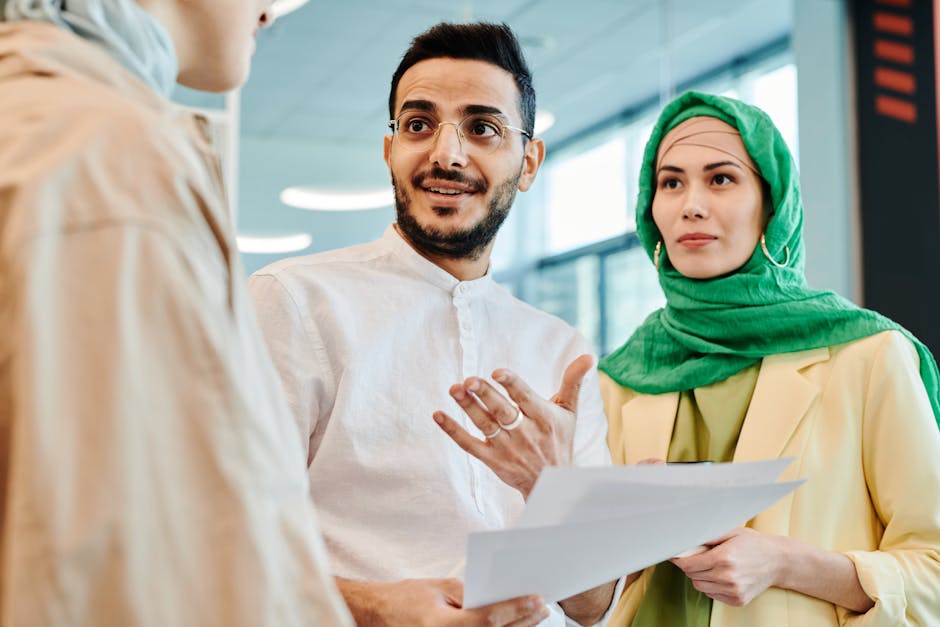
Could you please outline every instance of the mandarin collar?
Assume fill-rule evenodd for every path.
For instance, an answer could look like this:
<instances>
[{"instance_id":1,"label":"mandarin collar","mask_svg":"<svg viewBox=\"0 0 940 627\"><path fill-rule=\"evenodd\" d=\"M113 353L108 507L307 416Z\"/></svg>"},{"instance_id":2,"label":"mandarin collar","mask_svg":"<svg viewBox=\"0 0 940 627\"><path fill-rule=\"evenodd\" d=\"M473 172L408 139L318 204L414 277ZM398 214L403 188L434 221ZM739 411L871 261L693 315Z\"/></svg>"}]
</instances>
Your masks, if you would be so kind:
<instances>
[{"instance_id":1,"label":"mandarin collar","mask_svg":"<svg viewBox=\"0 0 940 627\"><path fill-rule=\"evenodd\" d=\"M455 296L472 296L484 293L494 284L490 268L481 278L466 281L461 281L418 253L398 232L394 223L387 227L380 240L382 246L389 250L410 270L429 283Z\"/></svg>"}]
</instances>

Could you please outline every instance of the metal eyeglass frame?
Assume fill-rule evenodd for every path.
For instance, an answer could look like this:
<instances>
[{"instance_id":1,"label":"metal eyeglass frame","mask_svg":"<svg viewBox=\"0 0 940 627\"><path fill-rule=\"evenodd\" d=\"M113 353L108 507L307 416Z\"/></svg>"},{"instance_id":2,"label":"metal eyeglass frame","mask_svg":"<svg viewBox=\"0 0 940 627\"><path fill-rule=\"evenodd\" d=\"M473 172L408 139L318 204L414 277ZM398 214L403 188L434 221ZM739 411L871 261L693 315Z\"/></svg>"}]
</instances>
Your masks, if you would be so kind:
<instances>
[{"instance_id":1,"label":"metal eyeglass frame","mask_svg":"<svg viewBox=\"0 0 940 627\"><path fill-rule=\"evenodd\" d=\"M468 144L464 143L465 138L461 128L464 122L468 119L480 116L480 113L472 113L462 118L459 122L447 121L437 121L433 134L428 137L428 146L421 148L413 148L400 140L399 123L402 117L412 112L404 111L396 118L388 120L387 124L394 136L398 138L399 143L406 151L419 153L429 150L433 147L440 132L442 126L449 124L454 126L461 146L466 150L466 145L479 149L472 141ZM492 119L503 129L518 132L531 141L532 135L524 129L504 123L496 118ZM500 133L500 142L496 144L489 150L484 150L482 154L490 154L496 151L505 138L506 133Z\"/></svg>"}]
</instances>

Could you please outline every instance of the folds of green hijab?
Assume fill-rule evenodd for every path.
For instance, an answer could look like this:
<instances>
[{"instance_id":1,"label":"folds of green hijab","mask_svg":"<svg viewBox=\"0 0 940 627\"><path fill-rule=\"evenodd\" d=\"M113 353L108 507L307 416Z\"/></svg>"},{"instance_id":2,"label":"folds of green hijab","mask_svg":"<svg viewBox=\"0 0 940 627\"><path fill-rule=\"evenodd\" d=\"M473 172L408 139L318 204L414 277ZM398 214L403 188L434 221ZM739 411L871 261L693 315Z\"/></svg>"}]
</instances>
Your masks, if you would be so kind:
<instances>
[{"instance_id":1,"label":"folds of green hijab","mask_svg":"<svg viewBox=\"0 0 940 627\"><path fill-rule=\"evenodd\" d=\"M789 249L790 263L782 268L770 263L757 245L750 259L734 273L704 280L686 278L664 258L657 272L668 304L651 314L623 346L601 361L599 368L619 384L642 393L654 394L698 388L720 381L770 355L843 344L891 329L902 332L915 345L920 361L920 372L937 422L940 426L940 379L935 361L928 349L903 327L873 311L862 309L836 294L809 288L804 277L803 212L797 170L787 145L768 115L758 108L730 98L698 92L686 92L665 107L653 129L641 166L636 216L638 236L650 259L661 236L652 218L656 154L662 139L669 130L691 117L713 116L737 128L747 149L769 187L773 213L765 231L767 247L773 258L783 262Z\"/></svg>"}]
</instances>

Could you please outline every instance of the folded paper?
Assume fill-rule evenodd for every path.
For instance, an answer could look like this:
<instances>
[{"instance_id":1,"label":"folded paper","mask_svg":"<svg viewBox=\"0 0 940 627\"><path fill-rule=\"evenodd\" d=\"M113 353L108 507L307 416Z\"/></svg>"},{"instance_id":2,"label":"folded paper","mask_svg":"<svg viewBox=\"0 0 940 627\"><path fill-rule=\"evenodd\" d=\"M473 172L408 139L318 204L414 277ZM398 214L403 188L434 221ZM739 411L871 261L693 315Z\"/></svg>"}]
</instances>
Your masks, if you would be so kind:
<instances>
[{"instance_id":1,"label":"folded paper","mask_svg":"<svg viewBox=\"0 0 940 627\"><path fill-rule=\"evenodd\" d=\"M528 594L540 594L548 601L557 601L667 559L720 536L741 525L794 490L802 481L774 482L792 459L782 459L744 463L623 466L596 468L547 468L536 482L523 514L512 529L471 533L468 540L463 607L473 608Z\"/></svg>"}]
</instances>

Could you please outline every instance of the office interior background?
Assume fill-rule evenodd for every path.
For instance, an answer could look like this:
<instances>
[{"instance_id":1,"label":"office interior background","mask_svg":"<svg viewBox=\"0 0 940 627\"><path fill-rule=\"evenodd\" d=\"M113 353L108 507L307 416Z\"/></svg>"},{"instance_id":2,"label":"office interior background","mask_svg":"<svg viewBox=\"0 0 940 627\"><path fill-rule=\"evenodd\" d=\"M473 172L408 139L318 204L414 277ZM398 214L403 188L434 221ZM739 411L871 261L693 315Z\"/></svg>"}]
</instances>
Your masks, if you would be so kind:
<instances>
[{"instance_id":1,"label":"office interior background","mask_svg":"<svg viewBox=\"0 0 940 627\"><path fill-rule=\"evenodd\" d=\"M878 248L877 234L864 230L860 146L867 131L859 125L864 63L886 65L891 72L904 74L904 58L861 60L862 36L904 47L914 36L927 36L932 48L937 17L930 0L405 0L278 0L277 10L283 13L272 27L260 33L251 79L239 93L219 97L178 89L176 100L209 113L220 144L245 268L248 274L278 259L374 240L394 219L388 173L382 158L390 77L412 37L439 21L505 21L519 35L533 73L540 114L536 131L547 144L547 157L534 188L519 196L495 246L492 267L495 278L522 299L575 325L604 354L619 346L651 311L665 303L651 263L635 238L633 217L642 149L661 106L683 90L696 89L734 96L762 107L776 120L800 167L805 208L806 274L811 287L832 290L862 305L875 306L923 337L936 354L940 346L925 334L919 313L870 304L865 294L889 279L867 272L874 262L864 252ZM883 116L886 124L905 128L929 120L933 153L927 172L934 196L915 207L937 219L917 222L917 237L923 249L940 248L940 209L937 205L935 51L931 49L928 91L920 81L919 98L930 98L913 123L902 105L917 100L904 80L877 84L875 97L899 100L901 114ZM937 257L915 257L931 267L912 285L922 306L936 302ZM873 210L915 227L890 201ZM890 248L877 254L897 260ZM901 229L900 246L912 236ZM876 25L860 34L859 23Z\"/></svg>"}]
</instances>

